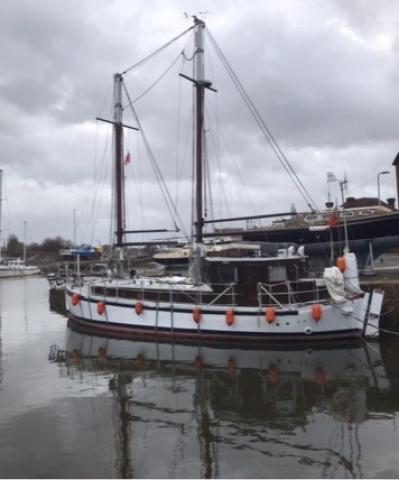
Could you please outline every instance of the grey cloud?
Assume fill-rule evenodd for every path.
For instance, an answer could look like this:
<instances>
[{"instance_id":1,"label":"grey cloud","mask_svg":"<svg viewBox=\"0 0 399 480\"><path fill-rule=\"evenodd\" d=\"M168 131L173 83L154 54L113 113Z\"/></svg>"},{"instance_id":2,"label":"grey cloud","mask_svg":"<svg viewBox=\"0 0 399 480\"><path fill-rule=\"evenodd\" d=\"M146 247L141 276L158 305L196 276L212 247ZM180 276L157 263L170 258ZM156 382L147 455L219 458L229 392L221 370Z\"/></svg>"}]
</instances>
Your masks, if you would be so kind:
<instances>
[{"instance_id":1,"label":"grey cloud","mask_svg":"<svg viewBox=\"0 0 399 480\"><path fill-rule=\"evenodd\" d=\"M0 139L4 172L15 184L15 194L27 202L24 208L34 224L32 235L38 239L52 232L70 235L72 207L82 211L96 162L102 173L96 176L104 184L106 174L110 173L110 128L94 124L96 115L109 117L112 74L134 63L190 25L181 13L210 10L206 20L212 33L303 181L321 205L325 198L324 176L327 170L337 169L340 175L346 169L354 192L374 193L376 173L380 167L389 168L396 151L398 115L396 86L399 75L396 45L399 14L390 2L352 2L288 1L214 2L154 1L149 3L124 1L55 2L50 0L26 1L0 3L0 55L6 67L0 73ZM213 167L214 197L219 201L221 214L227 197L235 214L246 214L253 207L259 212L280 210L303 202L245 109L213 54L208 73L219 93L207 97L209 160ZM184 182L179 198L188 219L191 144L189 135L191 100L176 101L180 93L189 93L190 87L181 81L180 90L176 82L179 69L177 65L160 84L137 104L137 109L164 176L175 192L175 171ZM162 224L164 214L163 203L137 134L127 133L126 143L134 158L130 168L146 188L145 210L148 223ZM126 79L133 98L157 78L185 45L185 38L174 51L170 50ZM23 179L34 179L38 213L29 209L29 201L19 193ZM108 233L105 225L110 206L104 191L97 228L106 241ZM394 194L394 178L384 178L384 194ZM223 192L219 186L219 175L228 179L228 185ZM389 38L392 46L377 43L382 34ZM86 206L81 225L88 222L90 208ZM177 138L187 146L176 153ZM218 126L222 129L224 139L215 139ZM135 124L127 111L126 122ZM235 191L247 192L238 199ZM185 73L189 74L191 66L187 63ZM181 166L173 165L177 156ZM184 116L178 120L179 107ZM180 133L175 132L180 121Z\"/></svg>"}]
</instances>

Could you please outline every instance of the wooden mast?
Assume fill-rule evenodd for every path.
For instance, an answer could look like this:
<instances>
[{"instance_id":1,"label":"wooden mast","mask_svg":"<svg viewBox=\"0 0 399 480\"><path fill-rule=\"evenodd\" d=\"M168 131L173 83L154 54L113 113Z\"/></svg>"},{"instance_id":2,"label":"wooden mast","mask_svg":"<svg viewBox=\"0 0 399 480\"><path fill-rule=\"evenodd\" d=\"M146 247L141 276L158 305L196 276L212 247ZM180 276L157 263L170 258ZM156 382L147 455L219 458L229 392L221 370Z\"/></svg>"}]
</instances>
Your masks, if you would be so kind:
<instances>
[{"instance_id":1,"label":"wooden mast","mask_svg":"<svg viewBox=\"0 0 399 480\"><path fill-rule=\"evenodd\" d=\"M96 116L96 119L113 125L114 171L113 179L114 207L115 234L116 238L114 246L120 247L124 245L125 223L125 206L124 183L124 169L123 146L123 127L138 131L138 128L127 125L122 122L123 109L122 102L122 91L123 75L119 73L113 74L114 82L114 89L113 93L114 103L113 121Z\"/></svg>"},{"instance_id":2,"label":"wooden mast","mask_svg":"<svg viewBox=\"0 0 399 480\"><path fill-rule=\"evenodd\" d=\"M203 31L205 27L205 23L193 15L194 20L195 36L195 45L194 80L182 74L180 75L193 82L196 90L195 99L195 170L195 204L193 254L193 270L192 274L195 285L202 283L202 270L203 244L203 228L204 224L203 211L203 146L205 89L209 89L215 91L211 86L211 82L204 80L204 48Z\"/></svg>"},{"instance_id":3,"label":"wooden mast","mask_svg":"<svg viewBox=\"0 0 399 480\"><path fill-rule=\"evenodd\" d=\"M203 57L204 53L203 42L203 30L206 24L194 16L195 30L195 69L194 73L196 93L196 116L195 139L196 144L195 151L195 228L195 241L199 246L203 241L203 152L203 140L204 118L204 92L205 88L204 77L204 68Z\"/></svg>"},{"instance_id":4,"label":"wooden mast","mask_svg":"<svg viewBox=\"0 0 399 480\"><path fill-rule=\"evenodd\" d=\"M113 124L114 132L114 149L115 201L115 222L116 246L121 246L124 240L125 220L124 197L124 176L123 153L123 136L122 113L122 75L117 72L114 76L114 120Z\"/></svg>"}]
</instances>

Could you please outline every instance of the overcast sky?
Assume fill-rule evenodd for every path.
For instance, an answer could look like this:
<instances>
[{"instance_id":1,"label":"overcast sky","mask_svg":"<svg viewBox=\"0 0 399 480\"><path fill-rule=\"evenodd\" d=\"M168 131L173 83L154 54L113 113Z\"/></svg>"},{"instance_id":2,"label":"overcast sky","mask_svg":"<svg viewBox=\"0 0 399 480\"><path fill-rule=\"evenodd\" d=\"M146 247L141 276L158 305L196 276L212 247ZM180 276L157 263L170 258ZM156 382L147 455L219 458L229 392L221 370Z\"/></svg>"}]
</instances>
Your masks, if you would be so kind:
<instances>
[{"instance_id":1,"label":"overcast sky","mask_svg":"<svg viewBox=\"0 0 399 480\"><path fill-rule=\"evenodd\" d=\"M377 172L390 169L391 174L381 176L381 198L396 197L395 175L391 164L399 149L398 60L399 2L379 0L238 0L234 1L122 0L3 0L0 4L0 166L3 170L2 226L4 239L13 231L22 239L24 219L28 221L28 243L57 235L73 239L73 210L77 211L77 242L109 241L111 150L110 126L95 121L95 116L111 117L112 73L122 71L189 27L193 21L183 15L202 12L208 28L314 200L321 207L327 199L326 173L331 170L340 179L346 174L349 181L348 196L377 196ZM222 68L214 51L210 51L206 74L219 92L207 94L207 142L215 217L286 211L294 204L299 211L307 206L271 151ZM132 98L136 98L176 60L164 79L135 104L144 130L165 179L187 224L190 210L191 149L188 130L191 86L177 75L181 72L190 75L192 65L179 54L184 48L187 59L191 51L189 34L125 79ZM129 130L124 141L133 158L127 167L129 228L168 228L173 224L146 157L141 136ZM337 184L330 184L333 199L340 197ZM126 121L135 124L131 114Z\"/></svg>"}]
</instances>

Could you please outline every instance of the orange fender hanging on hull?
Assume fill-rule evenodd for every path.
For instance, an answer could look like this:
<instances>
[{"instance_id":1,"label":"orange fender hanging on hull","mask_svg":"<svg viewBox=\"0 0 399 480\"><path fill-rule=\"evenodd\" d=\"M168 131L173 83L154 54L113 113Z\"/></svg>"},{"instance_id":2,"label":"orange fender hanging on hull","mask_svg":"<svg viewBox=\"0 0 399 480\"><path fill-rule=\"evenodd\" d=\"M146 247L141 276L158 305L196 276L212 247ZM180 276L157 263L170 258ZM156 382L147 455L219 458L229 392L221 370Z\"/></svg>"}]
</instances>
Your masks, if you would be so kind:
<instances>
[{"instance_id":1,"label":"orange fender hanging on hull","mask_svg":"<svg viewBox=\"0 0 399 480\"><path fill-rule=\"evenodd\" d=\"M320 304L313 304L312 307L312 318L317 322L321 319L322 313L321 307Z\"/></svg>"},{"instance_id":2,"label":"orange fender hanging on hull","mask_svg":"<svg viewBox=\"0 0 399 480\"><path fill-rule=\"evenodd\" d=\"M343 273L346 267L346 262L344 257L343 256L339 256L336 261L336 265L339 269Z\"/></svg>"},{"instance_id":3,"label":"orange fender hanging on hull","mask_svg":"<svg viewBox=\"0 0 399 480\"><path fill-rule=\"evenodd\" d=\"M80 297L78 293L74 293L71 298L71 302L73 306L75 306L79 303Z\"/></svg>"},{"instance_id":4,"label":"orange fender hanging on hull","mask_svg":"<svg viewBox=\"0 0 399 480\"><path fill-rule=\"evenodd\" d=\"M275 319L275 311L274 307L267 307L265 311L265 316L266 320L270 325Z\"/></svg>"},{"instance_id":5,"label":"orange fender hanging on hull","mask_svg":"<svg viewBox=\"0 0 399 480\"><path fill-rule=\"evenodd\" d=\"M134 307L135 311L136 314L138 315L142 314L142 313L144 310L144 306L142 302L136 302Z\"/></svg>"},{"instance_id":6,"label":"orange fender hanging on hull","mask_svg":"<svg viewBox=\"0 0 399 480\"><path fill-rule=\"evenodd\" d=\"M97 311L98 314L101 315L105 312L105 303L103 302L98 302L96 307Z\"/></svg>"},{"instance_id":7,"label":"orange fender hanging on hull","mask_svg":"<svg viewBox=\"0 0 399 480\"><path fill-rule=\"evenodd\" d=\"M201 313L201 308L198 306L193 309L192 314L194 322L198 324L201 320L202 312Z\"/></svg>"},{"instance_id":8,"label":"orange fender hanging on hull","mask_svg":"<svg viewBox=\"0 0 399 480\"><path fill-rule=\"evenodd\" d=\"M228 326L232 326L234 322L234 310L232 309L228 309L225 313L225 319L226 323Z\"/></svg>"}]
</instances>

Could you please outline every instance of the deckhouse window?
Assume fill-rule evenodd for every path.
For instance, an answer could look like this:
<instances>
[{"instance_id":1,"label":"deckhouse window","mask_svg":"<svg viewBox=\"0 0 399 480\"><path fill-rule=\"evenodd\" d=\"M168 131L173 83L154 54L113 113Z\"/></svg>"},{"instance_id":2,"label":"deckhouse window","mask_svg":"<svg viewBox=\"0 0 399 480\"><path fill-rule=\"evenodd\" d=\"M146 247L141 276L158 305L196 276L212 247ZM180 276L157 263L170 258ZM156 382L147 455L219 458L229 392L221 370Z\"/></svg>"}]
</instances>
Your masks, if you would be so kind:
<instances>
[{"instance_id":1,"label":"deckhouse window","mask_svg":"<svg viewBox=\"0 0 399 480\"><path fill-rule=\"evenodd\" d=\"M286 266L280 266L269 266L269 282L282 282L287 280L287 270Z\"/></svg>"},{"instance_id":2,"label":"deckhouse window","mask_svg":"<svg viewBox=\"0 0 399 480\"><path fill-rule=\"evenodd\" d=\"M220 265L218 269L218 282L223 283L235 283L237 280L237 273L236 269L233 265L225 264L224 265Z\"/></svg>"},{"instance_id":3,"label":"deckhouse window","mask_svg":"<svg viewBox=\"0 0 399 480\"><path fill-rule=\"evenodd\" d=\"M307 222L311 222L318 221L322 220L322 216L318 214L313 214L315 215L308 215L305 217L305 221Z\"/></svg>"},{"instance_id":4,"label":"deckhouse window","mask_svg":"<svg viewBox=\"0 0 399 480\"><path fill-rule=\"evenodd\" d=\"M366 210L365 211L361 211L360 210L359 215L370 215L374 214L374 210Z\"/></svg>"}]
</instances>

